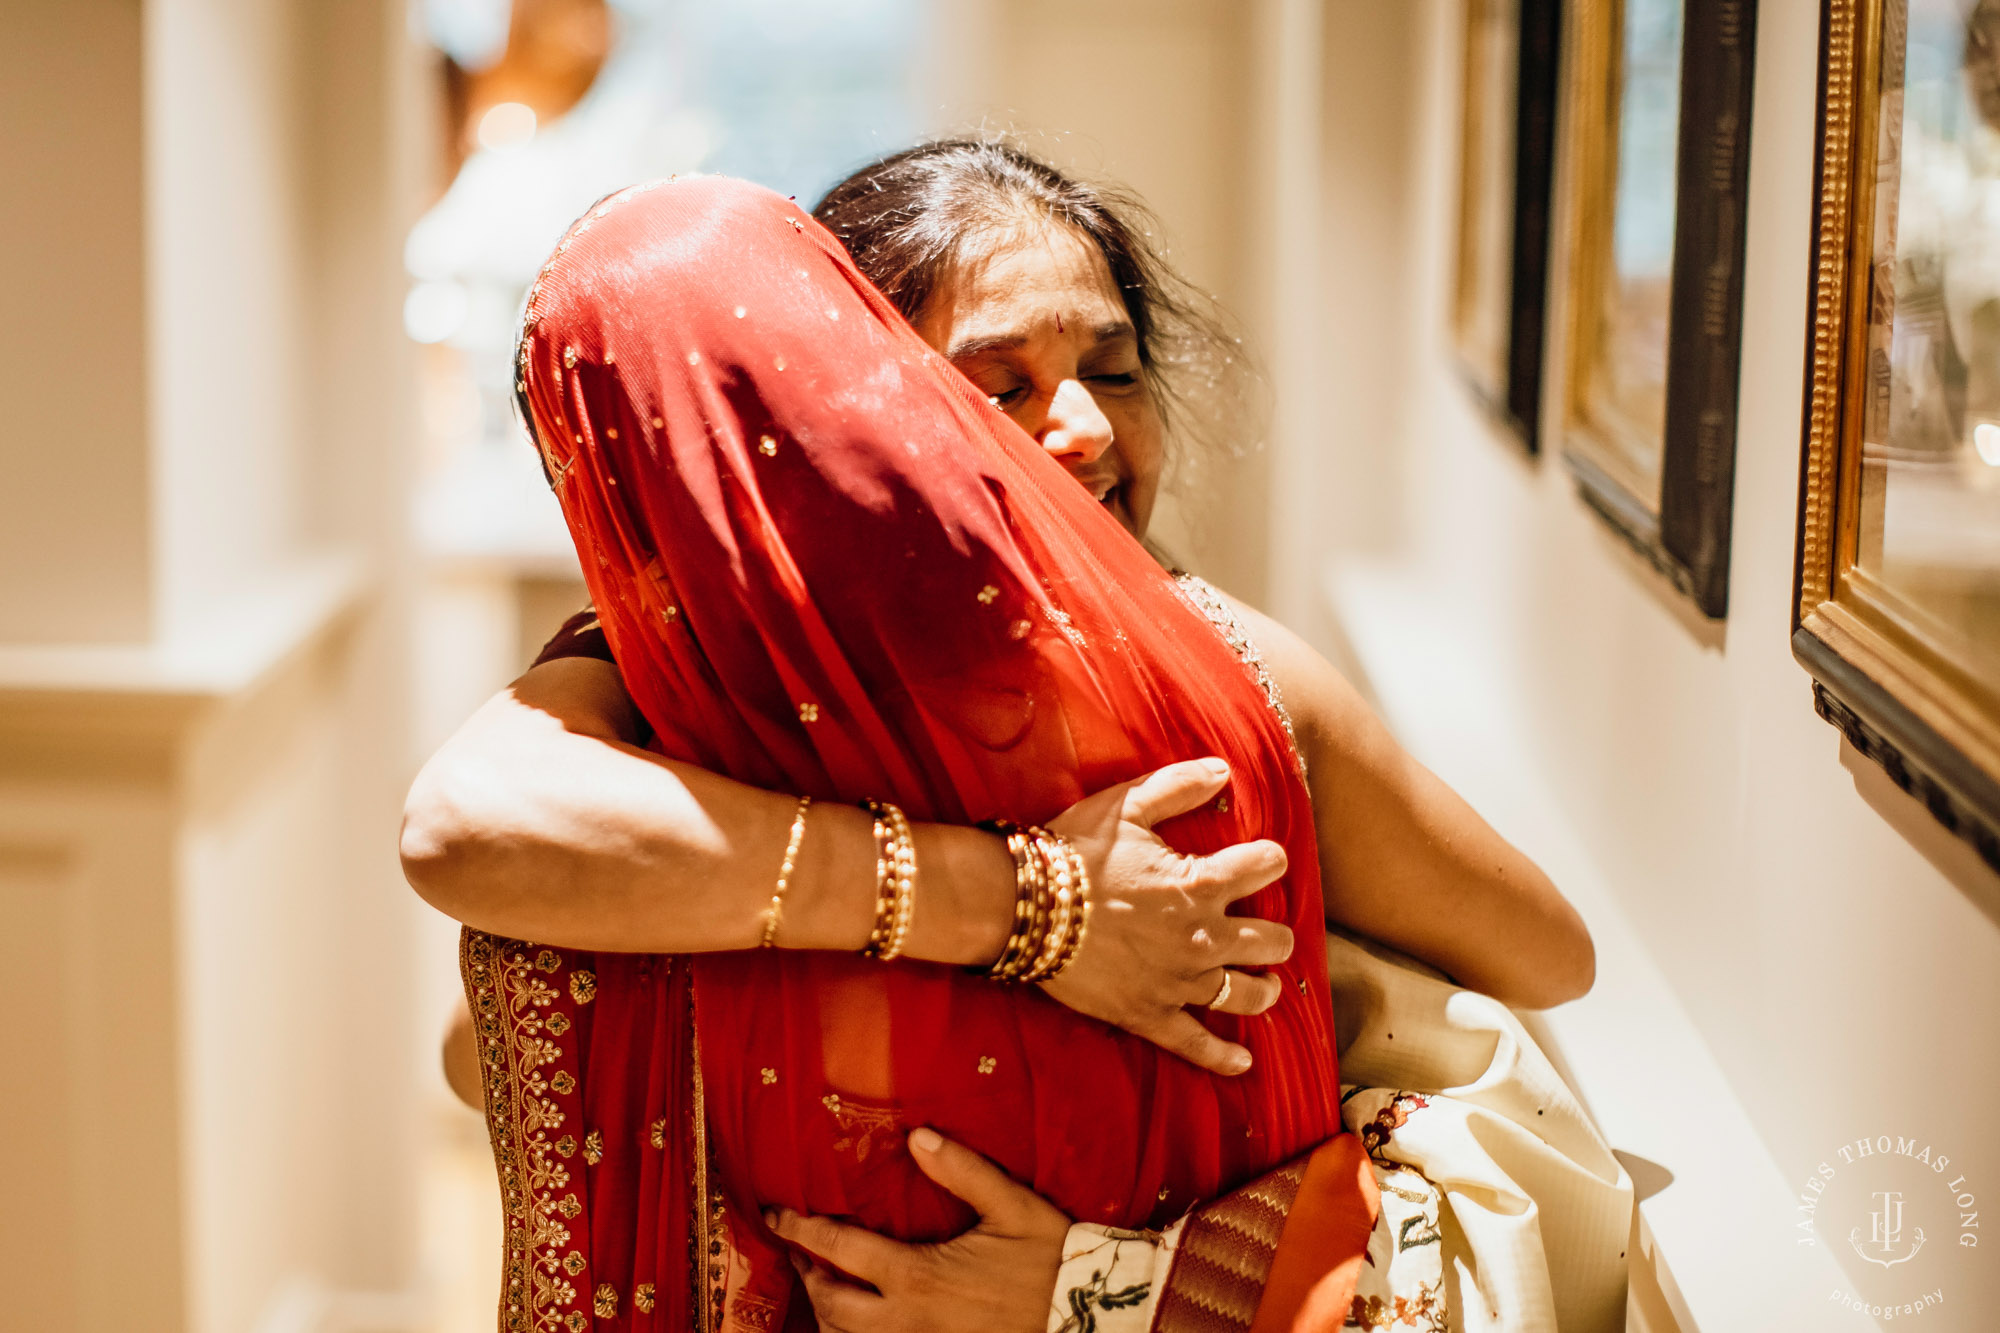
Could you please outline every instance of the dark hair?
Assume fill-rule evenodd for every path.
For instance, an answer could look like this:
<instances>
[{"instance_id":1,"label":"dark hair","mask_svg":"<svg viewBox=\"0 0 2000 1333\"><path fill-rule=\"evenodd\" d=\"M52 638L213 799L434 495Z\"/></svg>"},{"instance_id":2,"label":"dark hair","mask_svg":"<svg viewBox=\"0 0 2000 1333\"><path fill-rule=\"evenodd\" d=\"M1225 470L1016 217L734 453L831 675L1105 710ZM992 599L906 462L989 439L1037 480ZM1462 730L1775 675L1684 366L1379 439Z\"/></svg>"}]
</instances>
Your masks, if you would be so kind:
<instances>
[{"instance_id":1,"label":"dark hair","mask_svg":"<svg viewBox=\"0 0 2000 1333\"><path fill-rule=\"evenodd\" d=\"M1003 139L936 140L891 154L854 172L829 190L812 212L843 243L861 271L913 322L973 245L1031 219L1072 227L1102 253L1137 334L1141 364L1171 434L1210 442L1249 419L1226 409L1244 404L1246 377L1240 341L1211 298L1175 274L1151 242L1158 225L1130 192L1079 181Z\"/></svg>"}]
</instances>

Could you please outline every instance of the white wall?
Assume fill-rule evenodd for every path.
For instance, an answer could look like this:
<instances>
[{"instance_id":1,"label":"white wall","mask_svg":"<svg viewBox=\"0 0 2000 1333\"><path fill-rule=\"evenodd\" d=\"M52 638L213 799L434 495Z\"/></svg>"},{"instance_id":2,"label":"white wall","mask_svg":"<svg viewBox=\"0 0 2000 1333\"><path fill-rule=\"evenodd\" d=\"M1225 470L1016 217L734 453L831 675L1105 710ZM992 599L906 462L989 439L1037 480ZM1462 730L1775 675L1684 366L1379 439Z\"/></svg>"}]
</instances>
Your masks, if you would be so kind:
<instances>
[{"instance_id":1,"label":"white wall","mask_svg":"<svg viewBox=\"0 0 2000 1333\"><path fill-rule=\"evenodd\" d=\"M182 1181L169 887L160 868L171 855L173 825L151 762L126 750L109 773L94 762L63 772L48 764L23 772L19 731L0 725L0 924L22 966L14 1005L19 1017L0 1038L0 1058L14 1072L0 1156L10 1199L37 1203L0 1212L0 1243L24 1265L10 1295L9 1327L105 1333L131 1328L135 1311L160 1330L176 1329L186 1289L179 1204Z\"/></svg>"},{"instance_id":2,"label":"white wall","mask_svg":"<svg viewBox=\"0 0 2000 1333\"><path fill-rule=\"evenodd\" d=\"M8 317L0 321L0 400L8 404L0 444L7 482L0 513L0 622L17 642L110 641L144 636L151 629L146 399L141 75L142 35L139 7L128 0L21 0L8 6L0 57L0 284Z\"/></svg>"},{"instance_id":3,"label":"white wall","mask_svg":"<svg viewBox=\"0 0 2000 1333\"><path fill-rule=\"evenodd\" d=\"M299 7L246 0L156 0L146 5L145 99L149 341L156 599L162 633L197 622L215 603L291 552L297 541L306 266L301 183L307 171Z\"/></svg>"},{"instance_id":4,"label":"white wall","mask_svg":"<svg viewBox=\"0 0 2000 1333\"><path fill-rule=\"evenodd\" d=\"M1542 783L1723 1070L1733 1094L1794 1188L1843 1143L1883 1133L1916 1137L1951 1155L1977 1191L2000 1190L2000 1144L1991 1130L2000 1076L2000 901L1994 878L1820 722L1788 644L1806 337L1819 5L1810 0L1764 0L1759 38L1729 625L1719 640L1691 628L1655 579L1590 517L1556 457L1530 462L1474 408L1451 366L1442 319L1456 160L1458 0L1420 0L1391 8L1356 0L1325 5L1324 283L1315 293L1326 371L1318 383L1282 385L1309 398L1290 418L1324 422L1312 439L1282 441L1280 460L1317 448L1319 476L1302 485L1326 521L1312 539L1292 538L1273 560L1326 575L1383 570L1412 595L1402 611L1447 633L1456 667L1472 672L1519 742L1519 773ZM2000 1256L1984 1250L1951 1267L1947 1310L1925 1316L1926 1328L1985 1328L2000 1300ZM1794 1215L1711 1199L1715 1222L1763 1242L1791 1234ZM1447 775L1471 759L1470 740L1427 757ZM1347 623L1350 638L1378 635L1382 626ZM1281 468L1273 496L1286 496L1293 473ZM1385 365L1377 330L1397 348Z\"/></svg>"},{"instance_id":5,"label":"white wall","mask_svg":"<svg viewBox=\"0 0 2000 1333\"><path fill-rule=\"evenodd\" d=\"M28 1274L10 1312L37 1328L112 1333L331 1327L365 1295L374 1327L414 1327L416 1286L416 1156L424 1080L435 1084L436 1027L419 1022L410 994L418 907L395 866L396 815L409 777L405 547L410 441L399 256L426 143L401 0L267 4L245 0L68 1L0 6L0 261L9 285L1 390L16 404L0 501L0 932L28 960L27 1018L0 1041L22 1091L0 1116L0 1177L38 1208L0 1215L0 1242Z\"/></svg>"}]
</instances>

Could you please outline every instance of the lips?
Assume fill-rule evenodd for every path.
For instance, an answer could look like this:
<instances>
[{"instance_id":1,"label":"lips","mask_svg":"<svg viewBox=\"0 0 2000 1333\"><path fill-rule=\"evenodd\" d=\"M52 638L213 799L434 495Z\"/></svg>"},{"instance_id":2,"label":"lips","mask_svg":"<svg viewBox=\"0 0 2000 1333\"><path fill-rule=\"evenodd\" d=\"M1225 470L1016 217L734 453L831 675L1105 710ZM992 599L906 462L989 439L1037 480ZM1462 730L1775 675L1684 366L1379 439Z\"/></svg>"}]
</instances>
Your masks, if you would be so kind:
<instances>
[{"instance_id":1,"label":"lips","mask_svg":"<svg viewBox=\"0 0 2000 1333\"><path fill-rule=\"evenodd\" d=\"M1129 509L1126 503L1127 479L1118 473L1093 469L1088 471L1071 472L1074 479L1089 493L1096 502L1111 512L1118 521L1130 531L1133 526Z\"/></svg>"},{"instance_id":2,"label":"lips","mask_svg":"<svg viewBox=\"0 0 2000 1333\"><path fill-rule=\"evenodd\" d=\"M1114 487L1106 494L1099 501L1126 530L1136 535L1136 526L1126 501L1126 487L1122 484Z\"/></svg>"},{"instance_id":3,"label":"lips","mask_svg":"<svg viewBox=\"0 0 2000 1333\"><path fill-rule=\"evenodd\" d=\"M1111 494L1121 486L1123 479L1115 473L1098 471L1089 472L1073 472L1072 476L1100 503L1104 503Z\"/></svg>"}]
</instances>

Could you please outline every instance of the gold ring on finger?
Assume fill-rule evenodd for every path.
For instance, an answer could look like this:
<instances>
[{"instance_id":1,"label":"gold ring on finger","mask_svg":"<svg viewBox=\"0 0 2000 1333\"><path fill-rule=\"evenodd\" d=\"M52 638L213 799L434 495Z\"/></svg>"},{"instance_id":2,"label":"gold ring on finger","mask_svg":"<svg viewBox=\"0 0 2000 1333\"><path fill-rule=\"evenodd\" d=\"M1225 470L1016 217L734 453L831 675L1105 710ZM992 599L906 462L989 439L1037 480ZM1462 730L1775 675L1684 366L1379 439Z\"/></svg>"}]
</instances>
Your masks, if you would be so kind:
<instances>
[{"instance_id":1,"label":"gold ring on finger","mask_svg":"<svg viewBox=\"0 0 2000 1333\"><path fill-rule=\"evenodd\" d=\"M1228 970L1224 968L1221 985L1215 996L1208 1002L1206 1007L1213 1009L1219 1007L1226 1002L1230 994L1233 980L1232 975Z\"/></svg>"}]
</instances>

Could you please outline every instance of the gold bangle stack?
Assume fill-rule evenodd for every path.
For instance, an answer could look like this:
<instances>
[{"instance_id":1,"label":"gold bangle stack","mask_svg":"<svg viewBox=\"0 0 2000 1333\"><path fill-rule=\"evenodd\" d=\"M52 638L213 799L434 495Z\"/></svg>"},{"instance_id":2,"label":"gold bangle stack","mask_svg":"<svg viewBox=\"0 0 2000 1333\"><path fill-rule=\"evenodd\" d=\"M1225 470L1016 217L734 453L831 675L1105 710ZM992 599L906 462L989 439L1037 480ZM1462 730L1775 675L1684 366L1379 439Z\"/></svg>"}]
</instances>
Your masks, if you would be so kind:
<instances>
[{"instance_id":1,"label":"gold bangle stack","mask_svg":"<svg viewBox=\"0 0 2000 1333\"><path fill-rule=\"evenodd\" d=\"M1037 826L1019 826L1003 821L989 821L980 826L1005 836L1016 867L1017 895L1014 928L988 975L999 981L1044 982L1059 976L1077 956L1087 930L1091 906L1089 882L1081 857L1065 839Z\"/></svg>"},{"instance_id":2,"label":"gold bangle stack","mask_svg":"<svg viewBox=\"0 0 2000 1333\"><path fill-rule=\"evenodd\" d=\"M907 941L913 910L916 858L912 829L902 810L893 804L868 800L860 804L874 816L873 830L877 849L877 908L874 928L862 953L887 962L900 956Z\"/></svg>"},{"instance_id":3,"label":"gold bangle stack","mask_svg":"<svg viewBox=\"0 0 2000 1333\"><path fill-rule=\"evenodd\" d=\"M796 864L796 860L804 837L807 814L813 798L808 795L800 798L791 827L788 843L774 890L765 917L760 946L765 948L774 947L782 915L783 900Z\"/></svg>"}]
</instances>

